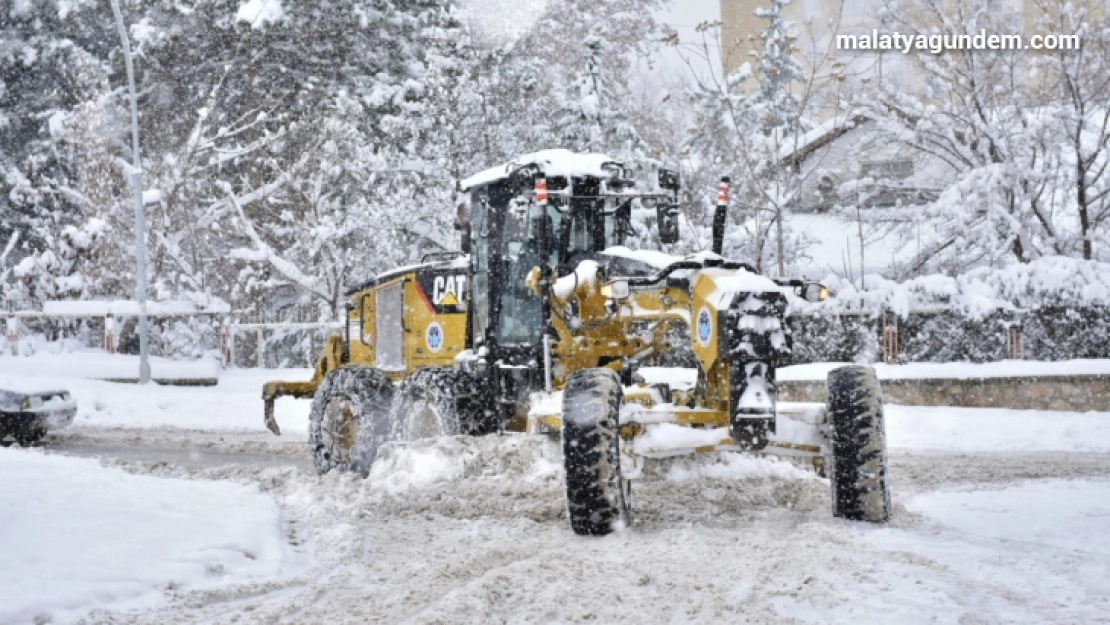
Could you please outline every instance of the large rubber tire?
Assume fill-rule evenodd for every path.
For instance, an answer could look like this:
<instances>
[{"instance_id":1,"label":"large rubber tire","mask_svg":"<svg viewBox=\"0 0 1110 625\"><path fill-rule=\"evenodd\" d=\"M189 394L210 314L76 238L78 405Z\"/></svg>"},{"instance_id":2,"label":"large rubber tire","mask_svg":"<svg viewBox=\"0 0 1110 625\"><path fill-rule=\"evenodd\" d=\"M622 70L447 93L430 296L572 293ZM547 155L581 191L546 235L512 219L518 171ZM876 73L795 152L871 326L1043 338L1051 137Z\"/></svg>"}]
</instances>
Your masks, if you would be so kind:
<instances>
[{"instance_id":1,"label":"large rubber tire","mask_svg":"<svg viewBox=\"0 0 1110 625\"><path fill-rule=\"evenodd\" d=\"M576 371L568 380L563 395L561 435L562 439L568 511L573 532L580 535L604 535L628 525L631 519L620 472L619 410L623 402L623 392L618 373L606 367Z\"/></svg>"},{"instance_id":2,"label":"large rubber tire","mask_svg":"<svg viewBox=\"0 0 1110 625\"><path fill-rule=\"evenodd\" d=\"M45 427L27 425L23 427L16 429L13 436L18 444L22 447L30 447L42 440L46 436L47 432Z\"/></svg>"},{"instance_id":3,"label":"large rubber tire","mask_svg":"<svg viewBox=\"0 0 1110 625\"><path fill-rule=\"evenodd\" d=\"M428 368L417 371L402 383L399 397L394 406L391 419L391 439L406 442L439 436L463 434L462 419L455 400L458 390L456 386L456 375L453 370L442 368Z\"/></svg>"},{"instance_id":4,"label":"large rubber tire","mask_svg":"<svg viewBox=\"0 0 1110 625\"><path fill-rule=\"evenodd\" d=\"M321 475L335 469L367 473L387 430L389 412L393 403L394 384L381 370L359 366L345 366L328 373L314 395L310 416L309 439L316 469Z\"/></svg>"},{"instance_id":5,"label":"large rubber tire","mask_svg":"<svg viewBox=\"0 0 1110 625\"><path fill-rule=\"evenodd\" d=\"M888 478L885 426L881 390L874 368L852 364L829 372L827 380L827 408L831 447L829 474L831 484L833 516L848 519L880 523L889 520L891 507Z\"/></svg>"},{"instance_id":6,"label":"large rubber tire","mask_svg":"<svg viewBox=\"0 0 1110 625\"><path fill-rule=\"evenodd\" d=\"M12 424L7 428L0 428L0 446L4 447L8 447L14 444L23 447L30 447L45 437L47 433L47 428L27 423L21 423L17 424ZM10 436L10 440L5 440Z\"/></svg>"}]
</instances>

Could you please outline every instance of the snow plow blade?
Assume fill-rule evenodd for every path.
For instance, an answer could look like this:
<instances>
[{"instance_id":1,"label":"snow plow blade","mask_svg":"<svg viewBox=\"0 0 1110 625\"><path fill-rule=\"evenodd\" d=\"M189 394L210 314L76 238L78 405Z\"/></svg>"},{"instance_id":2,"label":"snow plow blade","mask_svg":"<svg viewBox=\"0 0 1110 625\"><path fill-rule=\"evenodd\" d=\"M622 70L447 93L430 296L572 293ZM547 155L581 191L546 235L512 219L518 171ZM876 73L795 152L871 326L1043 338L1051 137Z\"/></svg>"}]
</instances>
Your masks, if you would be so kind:
<instances>
[{"instance_id":1,"label":"snow plow blade","mask_svg":"<svg viewBox=\"0 0 1110 625\"><path fill-rule=\"evenodd\" d=\"M274 416L274 401L279 397L288 396L296 398L312 398L316 391L319 383L316 379L306 382L290 382L278 381L266 383L263 388L264 412L264 421L267 428L276 435L281 435L280 429Z\"/></svg>"},{"instance_id":2,"label":"snow plow blade","mask_svg":"<svg viewBox=\"0 0 1110 625\"><path fill-rule=\"evenodd\" d=\"M277 398L286 396L301 399L312 399L327 373L343 365L346 361L343 337L338 334L332 334L327 337L325 344L317 360L312 378L307 381L275 381L264 383L262 397L264 401L264 422L267 428L276 435L281 435L279 427L274 416L274 402Z\"/></svg>"}]
</instances>

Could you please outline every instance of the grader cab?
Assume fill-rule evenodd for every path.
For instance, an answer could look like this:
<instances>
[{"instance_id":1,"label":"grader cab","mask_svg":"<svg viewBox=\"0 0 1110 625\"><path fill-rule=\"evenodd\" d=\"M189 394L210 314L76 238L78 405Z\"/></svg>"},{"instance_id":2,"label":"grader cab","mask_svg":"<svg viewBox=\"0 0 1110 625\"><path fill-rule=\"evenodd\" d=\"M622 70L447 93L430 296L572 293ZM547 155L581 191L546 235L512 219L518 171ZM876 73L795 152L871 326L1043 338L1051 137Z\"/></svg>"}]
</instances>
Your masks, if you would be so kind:
<instances>
[{"instance_id":1,"label":"grader cab","mask_svg":"<svg viewBox=\"0 0 1110 625\"><path fill-rule=\"evenodd\" d=\"M785 316L790 297L823 300L828 290L813 282L762 277L746 264L720 257L720 237L715 235L715 250L682 258L625 246L637 223L653 222L661 242L678 238L677 176L661 171L656 190L640 191L620 165L604 156L549 149L463 180L457 227L462 231L464 253L386 272L348 292L346 333L330 337L309 382L271 382L264 386L267 425L277 434L272 401L281 396L312 397L309 442L317 469L368 471L380 445L442 435L516 433L561 437L568 509L573 530L580 534L605 534L629 522L630 485L646 458L707 451L734 451L809 458L831 478L834 515L882 523L890 512L881 390L871 368L845 366L829 374L827 405L788 405L777 400L775 371L792 356L792 340Z\"/></svg>"}]
</instances>

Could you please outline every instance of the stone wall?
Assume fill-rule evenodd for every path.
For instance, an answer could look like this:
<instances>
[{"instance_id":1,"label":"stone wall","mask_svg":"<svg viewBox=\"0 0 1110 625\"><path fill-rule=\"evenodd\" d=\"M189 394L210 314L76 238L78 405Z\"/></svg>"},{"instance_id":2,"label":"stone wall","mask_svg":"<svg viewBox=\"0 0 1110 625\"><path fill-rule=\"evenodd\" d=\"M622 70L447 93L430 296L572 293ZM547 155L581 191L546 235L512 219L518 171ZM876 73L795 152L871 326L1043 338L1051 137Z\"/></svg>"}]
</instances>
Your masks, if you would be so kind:
<instances>
[{"instance_id":1,"label":"stone wall","mask_svg":"<svg viewBox=\"0 0 1110 625\"><path fill-rule=\"evenodd\" d=\"M958 379L905 379L883 380L881 384L885 403L924 406L948 406L1075 411L1110 411L1110 375L1063 375L1058 376L1003 377ZM825 381L780 381L778 385L779 399L783 401L825 402Z\"/></svg>"}]
</instances>

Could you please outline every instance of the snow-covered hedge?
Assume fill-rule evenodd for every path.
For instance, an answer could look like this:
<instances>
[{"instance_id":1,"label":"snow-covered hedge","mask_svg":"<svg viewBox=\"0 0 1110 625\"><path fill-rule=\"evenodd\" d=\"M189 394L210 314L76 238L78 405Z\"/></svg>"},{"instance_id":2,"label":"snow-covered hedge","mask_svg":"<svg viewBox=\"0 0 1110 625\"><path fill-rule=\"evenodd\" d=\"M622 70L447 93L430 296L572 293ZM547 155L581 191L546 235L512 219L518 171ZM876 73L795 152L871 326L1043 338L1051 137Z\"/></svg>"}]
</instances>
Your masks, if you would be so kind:
<instances>
[{"instance_id":1,"label":"snow-covered hedge","mask_svg":"<svg viewBox=\"0 0 1110 625\"><path fill-rule=\"evenodd\" d=\"M17 353L27 356L39 353L64 353L102 347L104 343L104 319L100 317L78 318L27 318L15 321L18 325L19 342ZM152 355L170 358L195 359L205 357L218 357L220 348L220 319L213 317L192 317L188 318L151 318L150 347ZM138 354L139 346L136 317L123 317L118 320L116 345L119 353ZM0 339L0 357L12 354L6 331Z\"/></svg>"},{"instance_id":2,"label":"snow-covered hedge","mask_svg":"<svg viewBox=\"0 0 1110 625\"><path fill-rule=\"evenodd\" d=\"M915 310L951 309L971 319L980 319L1001 311L1017 313L1047 307L1093 307L1110 306L1110 263L1055 256L1042 258L1026 264L1013 264L1003 268L981 267L956 277L930 275L899 282L876 275L867 275L864 288L833 275L823 280L833 293L831 299L818 305L797 301L792 307L799 314L819 314L848 311L865 311L877 316L885 311L905 317Z\"/></svg>"},{"instance_id":3,"label":"snow-covered hedge","mask_svg":"<svg viewBox=\"0 0 1110 625\"><path fill-rule=\"evenodd\" d=\"M978 268L956 277L937 275L924 276L900 283L877 276L868 276L865 291L835 277L825 280L834 296L821 304L793 301L791 325L795 333L795 362L840 361L874 362L881 357L880 339L883 313L888 314L887 324L897 324L901 362L993 361L1010 357L1010 328L1021 328L1025 358L1039 360L1110 357L1110 264L1062 257L1048 257L1026 264L1017 264L1003 268Z\"/></svg>"}]
</instances>

